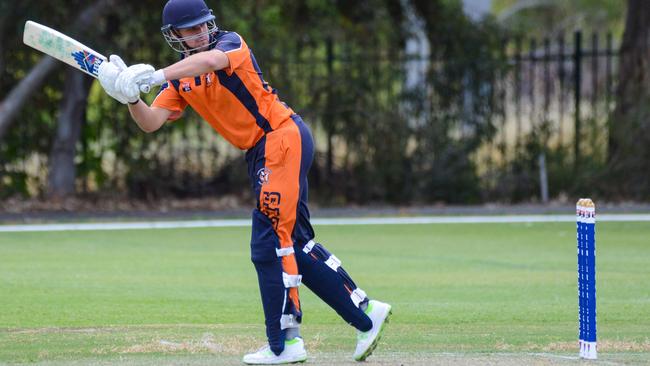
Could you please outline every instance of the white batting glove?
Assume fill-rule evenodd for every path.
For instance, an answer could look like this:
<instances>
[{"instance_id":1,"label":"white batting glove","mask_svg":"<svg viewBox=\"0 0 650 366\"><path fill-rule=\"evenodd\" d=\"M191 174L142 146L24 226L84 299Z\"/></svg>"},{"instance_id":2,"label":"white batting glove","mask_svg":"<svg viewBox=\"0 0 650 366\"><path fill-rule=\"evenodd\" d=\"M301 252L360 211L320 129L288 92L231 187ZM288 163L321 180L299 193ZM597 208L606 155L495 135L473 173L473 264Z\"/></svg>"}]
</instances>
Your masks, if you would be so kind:
<instances>
[{"instance_id":1,"label":"white batting glove","mask_svg":"<svg viewBox=\"0 0 650 366\"><path fill-rule=\"evenodd\" d=\"M109 60L101 63L98 69L98 78L101 85L107 94L123 104L126 104L128 101L127 97L123 95L116 86L116 81L120 73L127 68L127 67L123 60L117 55L110 55Z\"/></svg>"},{"instance_id":2,"label":"white batting glove","mask_svg":"<svg viewBox=\"0 0 650 366\"><path fill-rule=\"evenodd\" d=\"M129 103L134 103L138 101L140 94L140 85L148 85L155 70L151 65L143 64L137 64L127 68L120 73L115 83L115 87L126 97Z\"/></svg>"}]
</instances>

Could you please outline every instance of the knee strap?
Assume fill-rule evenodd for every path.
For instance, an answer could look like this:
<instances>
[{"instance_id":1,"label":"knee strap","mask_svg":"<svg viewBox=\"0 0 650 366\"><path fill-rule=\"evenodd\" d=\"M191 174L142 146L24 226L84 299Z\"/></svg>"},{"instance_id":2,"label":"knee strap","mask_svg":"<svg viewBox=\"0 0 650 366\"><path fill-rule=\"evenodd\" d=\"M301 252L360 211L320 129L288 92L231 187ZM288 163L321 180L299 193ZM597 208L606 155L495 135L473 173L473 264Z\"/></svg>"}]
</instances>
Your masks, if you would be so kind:
<instances>
[{"instance_id":1,"label":"knee strap","mask_svg":"<svg viewBox=\"0 0 650 366\"><path fill-rule=\"evenodd\" d=\"M341 262L338 258L333 255L329 255L331 256L325 261L325 264L329 266L333 271L337 271L340 266L341 266Z\"/></svg>"},{"instance_id":2,"label":"knee strap","mask_svg":"<svg viewBox=\"0 0 650 366\"><path fill-rule=\"evenodd\" d=\"M280 257L287 256L295 253L293 247L286 247L288 248L275 249L276 253L277 256Z\"/></svg>"},{"instance_id":3,"label":"knee strap","mask_svg":"<svg viewBox=\"0 0 650 366\"><path fill-rule=\"evenodd\" d=\"M366 294L362 289L358 288L356 288L350 295L351 300L352 300L355 305L355 306L359 307L360 303L367 299L367 295Z\"/></svg>"},{"instance_id":4,"label":"knee strap","mask_svg":"<svg viewBox=\"0 0 650 366\"><path fill-rule=\"evenodd\" d=\"M285 288L289 288L296 287L300 286L302 279L302 275L290 275L284 272L283 271L282 275Z\"/></svg>"},{"instance_id":5,"label":"knee strap","mask_svg":"<svg viewBox=\"0 0 650 366\"><path fill-rule=\"evenodd\" d=\"M311 240L303 247L303 251L305 254L309 254L311 250L312 250L316 243L312 240Z\"/></svg>"},{"instance_id":6,"label":"knee strap","mask_svg":"<svg viewBox=\"0 0 650 366\"><path fill-rule=\"evenodd\" d=\"M328 251L321 245L311 240L304 246L303 251L304 253L308 254L312 252L329 267L336 272L342 263L339 259Z\"/></svg>"},{"instance_id":7,"label":"knee strap","mask_svg":"<svg viewBox=\"0 0 650 366\"><path fill-rule=\"evenodd\" d=\"M283 330L289 328L298 328L300 327L300 323L294 314L283 314L281 317L280 321L281 329Z\"/></svg>"}]
</instances>

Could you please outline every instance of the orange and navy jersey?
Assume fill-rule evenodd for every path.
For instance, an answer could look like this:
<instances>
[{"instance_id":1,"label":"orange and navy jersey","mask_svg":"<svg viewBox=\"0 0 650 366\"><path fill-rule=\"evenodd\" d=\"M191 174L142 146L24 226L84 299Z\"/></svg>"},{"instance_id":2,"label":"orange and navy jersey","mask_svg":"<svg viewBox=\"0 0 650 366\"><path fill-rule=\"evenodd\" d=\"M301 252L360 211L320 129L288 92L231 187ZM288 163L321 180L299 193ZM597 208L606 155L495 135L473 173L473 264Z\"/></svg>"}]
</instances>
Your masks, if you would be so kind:
<instances>
[{"instance_id":1,"label":"orange and navy jersey","mask_svg":"<svg viewBox=\"0 0 650 366\"><path fill-rule=\"evenodd\" d=\"M276 129L295 112L280 100L275 91L264 79L253 54L241 36L234 32L218 31L215 48L225 53L231 63L228 68L195 77L169 81L165 83L152 105L172 111L171 120L179 118L184 109L189 105L229 142L240 149L245 150L252 148L264 134Z\"/></svg>"}]
</instances>

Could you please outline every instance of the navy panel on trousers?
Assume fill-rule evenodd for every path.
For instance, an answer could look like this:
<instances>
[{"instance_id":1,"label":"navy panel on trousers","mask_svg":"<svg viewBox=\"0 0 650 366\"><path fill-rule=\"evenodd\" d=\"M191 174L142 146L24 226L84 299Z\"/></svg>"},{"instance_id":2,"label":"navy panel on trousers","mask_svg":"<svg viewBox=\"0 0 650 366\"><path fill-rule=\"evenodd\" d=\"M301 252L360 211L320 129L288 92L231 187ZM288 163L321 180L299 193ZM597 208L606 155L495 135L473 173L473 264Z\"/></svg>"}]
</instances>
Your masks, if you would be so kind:
<instances>
[{"instance_id":1,"label":"navy panel on trousers","mask_svg":"<svg viewBox=\"0 0 650 366\"><path fill-rule=\"evenodd\" d=\"M257 273L260 292L264 312L267 338L272 351L276 354L280 354L284 348L285 333L280 326L280 320L284 303L283 296L286 291L282 276L283 271L281 260L277 255L275 249L280 247L278 237L270 219L259 210L260 204L259 200L260 192L259 172L265 168L265 155L266 135L253 148L247 151L246 158L251 186L256 198L256 208L252 211L251 258Z\"/></svg>"}]
</instances>

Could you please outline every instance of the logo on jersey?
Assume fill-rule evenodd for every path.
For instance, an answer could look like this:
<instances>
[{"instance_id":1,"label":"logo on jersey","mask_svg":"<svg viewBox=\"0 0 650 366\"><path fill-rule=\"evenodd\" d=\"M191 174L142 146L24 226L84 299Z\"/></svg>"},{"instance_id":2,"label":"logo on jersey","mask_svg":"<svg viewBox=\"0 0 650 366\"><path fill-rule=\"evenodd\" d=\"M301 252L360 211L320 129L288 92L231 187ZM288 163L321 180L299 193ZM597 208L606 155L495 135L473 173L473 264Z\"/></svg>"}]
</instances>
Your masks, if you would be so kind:
<instances>
[{"instance_id":1,"label":"logo on jersey","mask_svg":"<svg viewBox=\"0 0 650 366\"><path fill-rule=\"evenodd\" d=\"M212 73L208 73L208 75L207 73L205 77L206 83L206 87L210 87L212 84Z\"/></svg>"},{"instance_id":2,"label":"logo on jersey","mask_svg":"<svg viewBox=\"0 0 650 366\"><path fill-rule=\"evenodd\" d=\"M271 170L265 167L260 169L257 173L258 178L258 182L260 185L264 185L268 183L270 178Z\"/></svg>"},{"instance_id":3,"label":"logo on jersey","mask_svg":"<svg viewBox=\"0 0 650 366\"><path fill-rule=\"evenodd\" d=\"M98 76L98 70L99 66L103 61L102 59L87 51L83 50L81 51L71 53L71 54L77 63L81 68L83 70L96 76Z\"/></svg>"},{"instance_id":4,"label":"logo on jersey","mask_svg":"<svg viewBox=\"0 0 650 366\"><path fill-rule=\"evenodd\" d=\"M269 192L263 191L260 204L260 211L269 218L272 224L274 229L277 230L280 219L280 212L281 194L278 192Z\"/></svg>"},{"instance_id":5,"label":"logo on jersey","mask_svg":"<svg viewBox=\"0 0 650 366\"><path fill-rule=\"evenodd\" d=\"M185 92L190 92L192 90L191 87L191 86L189 82L183 82L182 86L182 90Z\"/></svg>"}]
</instances>

